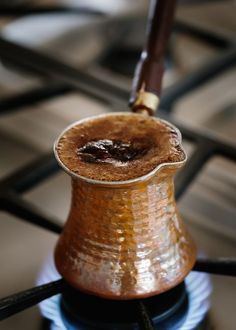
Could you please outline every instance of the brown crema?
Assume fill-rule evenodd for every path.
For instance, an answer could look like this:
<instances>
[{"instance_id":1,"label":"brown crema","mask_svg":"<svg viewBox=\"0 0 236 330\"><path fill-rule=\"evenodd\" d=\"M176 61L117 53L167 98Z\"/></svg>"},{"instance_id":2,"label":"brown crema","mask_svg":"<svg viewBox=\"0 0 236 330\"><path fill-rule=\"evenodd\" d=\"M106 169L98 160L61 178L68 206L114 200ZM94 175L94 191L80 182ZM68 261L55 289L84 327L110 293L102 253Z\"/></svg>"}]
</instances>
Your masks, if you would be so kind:
<instances>
[{"instance_id":1,"label":"brown crema","mask_svg":"<svg viewBox=\"0 0 236 330\"><path fill-rule=\"evenodd\" d=\"M138 178L150 172L160 164L163 163L176 162L184 160L185 156L180 146L181 141L176 130L166 122L140 114L110 114L92 119L76 124L65 131L58 141L56 148L58 156L63 164L71 171L81 176L96 180L105 181L123 181Z\"/></svg>"}]
</instances>

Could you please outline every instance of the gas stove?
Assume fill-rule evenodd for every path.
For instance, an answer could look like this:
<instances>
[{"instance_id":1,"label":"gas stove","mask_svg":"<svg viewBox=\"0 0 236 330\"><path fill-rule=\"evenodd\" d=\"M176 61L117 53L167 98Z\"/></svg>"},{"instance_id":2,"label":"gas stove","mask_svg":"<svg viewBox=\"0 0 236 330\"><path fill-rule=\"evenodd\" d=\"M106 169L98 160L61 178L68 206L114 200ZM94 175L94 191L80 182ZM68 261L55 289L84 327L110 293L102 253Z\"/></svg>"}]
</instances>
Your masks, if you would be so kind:
<instances>
[{"instance_id":1,"label":"gas stove","mask_svg":"<svg viewBox=\"0 0 236 330\"><path fill-rule=\"evenodd\" d=\"M166 60L167 72L164 83L165 87L158 116L168 119L180 128L190 158L185 168L176 179L176 195L179 199L180 209L204 256L209 254L213 259L199 258L195 271L190 273L184 283L163 295L132 302L109 302L73 291L57 274L51 257L47 257L53 250L56 239L55 234L59 233L66 218L68 203L69 186L64 176L60 173L50 150L55 136L70 122L89 115L125 109L128 98L131 78L143 43L146 12L145 5L139 2L134 15L131 10L125 11L125 3L121 1L121 10L117 16L107 9L59 7L52 6L30 7L19 5L1 10L2 32L0 43L0 57L2 61L0 85L3 92L0 101L0 122L2 151L1 166L0 201L2 222L1 239L2 244L1 261L4 267L0 274L2 286L1 296L10 296L0 301L1 329L102 329L213 329L233 330L235 326L234 309L235 279L227 276L212 275L211 281L207 273L235 275L235 259L217 261L216 257L231 257L235 255L235 182L234 177L236 152L235 141L235 93L234 89L235 73L234 65L236 54L231 21L232 11L229 7L232 3L202 1L198 3L180 1L175 27ZM22 311L39 303L40 315L37 308ZM37 276L37 287L26 290L34 284ZM209 18L212 14L215 18L211 24ZM50 32L54 23L57 31ZM38 37L42 31L44 42ZM68 187L66 191L62 191L61 186ZM17 221L23 219L27 224ZM43 19L43 31L40 25ZM220 26L214 21L221 21ZM42 322L42 315L47 321Z\"/></svg>"}]
</instances>

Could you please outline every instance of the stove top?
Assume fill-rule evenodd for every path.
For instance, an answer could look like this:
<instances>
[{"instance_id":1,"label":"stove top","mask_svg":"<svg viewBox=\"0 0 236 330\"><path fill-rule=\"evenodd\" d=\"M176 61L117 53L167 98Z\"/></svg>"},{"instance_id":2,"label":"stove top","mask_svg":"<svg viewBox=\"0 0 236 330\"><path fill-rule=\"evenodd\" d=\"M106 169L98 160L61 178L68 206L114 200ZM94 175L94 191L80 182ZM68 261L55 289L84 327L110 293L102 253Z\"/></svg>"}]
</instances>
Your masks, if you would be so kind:
<instances>
[{"instance_id":1,"label":"stove top","mask_svg":"<svg viewBox=\"0 0 236 330\"><path fill-rule=\"evenodd\" d=\"M49 329L73 328L75 316L67 313L82 298L91 303L90 297L78 296L78 301L71 301L65 293L68 288L55 271L51 258L41 267L44 259L53 248L66 218L68 208L69 182L59 171L51 151L51 146L55 137L68 123L90 115L125 109L129 94L132 71L144 39L145 5L140 1L135 15L118 15L105 11L88 8L48 7L35 8L22 6L0 9L2 32L0 40L0 95L0 121L1 151L0 174L1 242L0 262L3 266L0 273L1 297L8 296L0 301L0 330L17 329L31 330L41 328L42 318L35 304L39 303L41 312L50 322ZM235 255L235 181L234 177L236 152L235 142L235 70L234 65L236 56L231 4L235 6L231 1L210 2L180 1L174 32L166 59L167 72L164 83L165 87L158 115L176 124L182 132L189 156L189 160L185 168L176 179L176 192L180 209L198 245L212 260L199 259L195 269L199 272L192 272L181 287L177 289L177 308L173 298L164 311L155 310L157 297L153 298L151 312L143 301L139 301L136 324L153 329L152 319L158 318L155 329L174 326L180 329L235 329L234 307L236 283L234 277L213 275L211 279L213 290L211 295L211 284L206 273L236 275L235 260L220 260L216 257L229 257ZM78 309L80 329L93 327L82 309ZM37 287L27 290L34 285L40 271ZM209 309L211 323L206 322ZM169 321L175 316L179 323ZM126 2L121 1L124 10ZM52 32L54 24L57 31ZM61 186L68 188L62 191Z\"/></svg>"}]
</instances>

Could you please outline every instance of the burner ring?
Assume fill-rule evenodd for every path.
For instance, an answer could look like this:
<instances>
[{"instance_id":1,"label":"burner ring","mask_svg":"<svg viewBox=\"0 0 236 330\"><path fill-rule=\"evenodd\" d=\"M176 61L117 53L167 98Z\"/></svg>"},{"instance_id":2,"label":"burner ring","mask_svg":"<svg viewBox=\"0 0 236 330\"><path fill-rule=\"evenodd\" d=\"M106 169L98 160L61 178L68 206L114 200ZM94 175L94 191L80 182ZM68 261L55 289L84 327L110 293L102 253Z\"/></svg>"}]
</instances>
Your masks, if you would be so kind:
<instances>
[{"instance_id":1,"label":"burner ring","mask_svg":"<svg viewBox=\"0 0 236 330\"><path fill-rule=\"evenodd\" d=\"M154 324L163 329L168 325L168 329L174 327L169 324L175 324L174 328L183 324L188 308L188 300L186 288L184 282L174 288L162 294L140 300L128 300L124 301L104 299L83 293L71 288L62 295L60 300L62 320L68 329L82 329L114 329L136 329L138 325L137 321L140 314L138 302L141 301L145 305Z\"/></svg>"}]
</instances>

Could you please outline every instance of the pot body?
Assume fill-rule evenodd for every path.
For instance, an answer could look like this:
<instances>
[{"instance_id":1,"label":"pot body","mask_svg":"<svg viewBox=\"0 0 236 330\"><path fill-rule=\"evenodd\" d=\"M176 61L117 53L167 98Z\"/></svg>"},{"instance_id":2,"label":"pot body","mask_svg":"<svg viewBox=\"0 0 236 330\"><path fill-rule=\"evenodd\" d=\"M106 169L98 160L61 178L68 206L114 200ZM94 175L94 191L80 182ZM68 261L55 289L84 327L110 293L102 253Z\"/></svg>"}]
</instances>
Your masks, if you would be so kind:
<instances>
[{"instance_id":1,"label":"pot body","mask_svg":"<svg viewBox=\"0 0 236 330\"><path fill-rule=\"evenodd\" d=\"M72 177L72 201L68 220L60 237L55 252L55 260L58 271L72 286L86 292L110 299L130 299L150 296L164 292L175 286L183 280L193 267L196 257L196 250L195 245L182 220L177 209L174 194L173 176L180 165L171 164L162 167L152 175L143 180L117 185L110 184L102 185L89 182L80 178Z\"/></svg>"}]
</instances>

